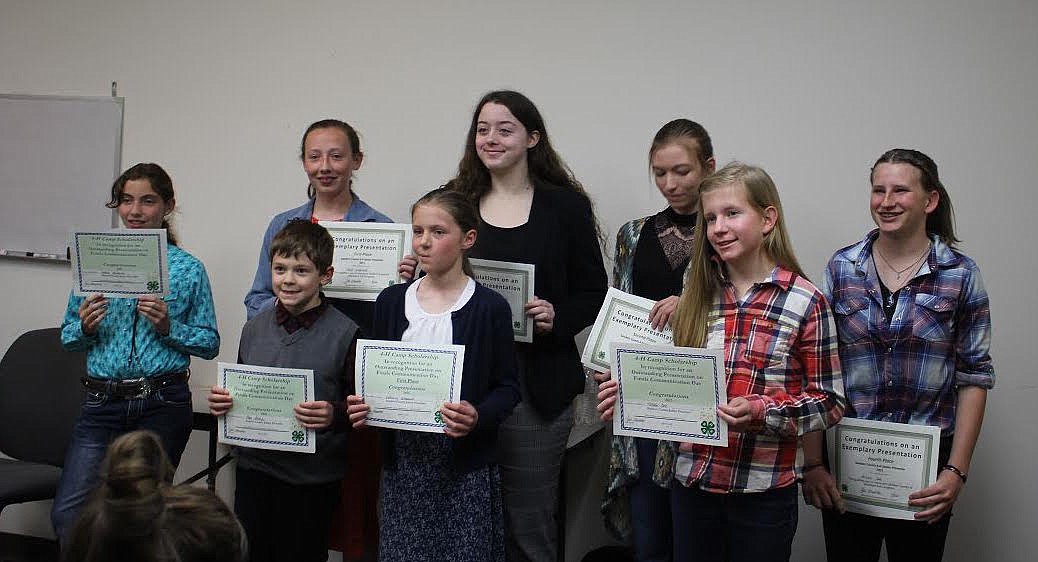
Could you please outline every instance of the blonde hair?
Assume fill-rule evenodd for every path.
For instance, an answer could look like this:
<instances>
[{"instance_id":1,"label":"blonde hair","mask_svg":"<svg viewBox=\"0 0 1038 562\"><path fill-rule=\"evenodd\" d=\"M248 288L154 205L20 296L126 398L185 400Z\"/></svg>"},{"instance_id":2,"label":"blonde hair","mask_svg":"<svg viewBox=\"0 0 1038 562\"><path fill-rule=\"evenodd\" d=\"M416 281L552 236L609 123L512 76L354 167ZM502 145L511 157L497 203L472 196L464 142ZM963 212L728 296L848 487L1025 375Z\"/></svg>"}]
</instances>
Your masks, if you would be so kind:
<instances>
[{"instance_id":1,"label":"blonde hair","mask_svg":"<svg viewBox=\"0 0 1038 562\"><path fill-rule=\"evenodd\" d=\"M675 312L673 331L675 345L701 347L706 344L707 324L713 303L721 291L720 260L708 240L704 214L699 211L690 265L682 294ZM768 207L776 209L776 225L764 236L762 247L768 257L784 268L802 277L806 277L794 254L791 241L785 226L784 215L776 186L770 176L761 168L738 162L731 162L703 180L700 186L701 195L719 188L734 185L742 186L748 203L762 216Z\"/></svg>"}]
</instances>

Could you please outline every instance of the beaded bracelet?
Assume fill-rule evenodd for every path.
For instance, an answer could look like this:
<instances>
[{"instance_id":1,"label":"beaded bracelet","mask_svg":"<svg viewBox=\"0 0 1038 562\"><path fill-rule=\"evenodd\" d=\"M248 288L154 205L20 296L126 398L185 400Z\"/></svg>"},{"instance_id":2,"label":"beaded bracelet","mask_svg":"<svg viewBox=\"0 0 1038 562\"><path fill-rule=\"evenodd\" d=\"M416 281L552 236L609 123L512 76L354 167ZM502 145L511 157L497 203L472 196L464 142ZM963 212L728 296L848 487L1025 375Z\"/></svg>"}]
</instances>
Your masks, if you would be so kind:
<instances>
[{"instance_id":1,"label":"beaded bracelet","mask_svg":"<svg viewBox=\"0 0 1038 562\"><path fill-rule=\"evenodd\" d=\"M941 470L947 470L952 472L958 476L962 481L964 485L967 481L967 474L962 471L958 468L951 464L947 464L943 466L942 465Z\"/></svg>"}]
</instances>

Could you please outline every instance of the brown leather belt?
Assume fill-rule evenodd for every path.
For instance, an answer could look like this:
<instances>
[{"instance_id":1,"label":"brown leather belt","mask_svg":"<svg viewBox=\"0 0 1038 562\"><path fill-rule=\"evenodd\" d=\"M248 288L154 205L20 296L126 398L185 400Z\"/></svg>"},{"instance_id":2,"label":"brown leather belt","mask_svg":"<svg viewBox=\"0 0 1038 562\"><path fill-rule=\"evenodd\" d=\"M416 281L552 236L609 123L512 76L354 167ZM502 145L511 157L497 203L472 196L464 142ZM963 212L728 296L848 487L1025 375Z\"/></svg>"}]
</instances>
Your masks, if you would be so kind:
<instances>
[{"instance_id":1,"label":"brown leather belt","mask_svg":"<svg viewBox=\"0 0 1038 562\"><path fill-rule=\"evenodd\" d=\"M179 383L189 381L190 371L186 371L139 378L118 380L86 376L81 378L81 383L87 391L117 398L127 399L144 398L163 388Z\"/></svg>"}]
</instances>

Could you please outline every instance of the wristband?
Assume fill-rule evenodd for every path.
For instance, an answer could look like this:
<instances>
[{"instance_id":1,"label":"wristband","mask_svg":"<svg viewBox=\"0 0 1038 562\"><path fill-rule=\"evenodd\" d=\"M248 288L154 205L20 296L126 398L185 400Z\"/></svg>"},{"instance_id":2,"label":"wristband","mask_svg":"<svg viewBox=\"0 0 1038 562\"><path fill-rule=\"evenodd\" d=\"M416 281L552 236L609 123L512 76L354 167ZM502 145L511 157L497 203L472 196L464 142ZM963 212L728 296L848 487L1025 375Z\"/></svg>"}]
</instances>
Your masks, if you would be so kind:
<instances>
[{"instance_id":1,"label":"wristband","mask_svg":"<svg viewBox=\"0 0 1038 562\"><path fill-rule=\"evenodd\" d=\"M810 463L805 463L802 468L801 471L802 474L823 466L823 462L821 461Z\"/></svg>"},{"instance_id":2,"label":"wristband","mask_svg":"<svg viewBox=\"0 0 1038 562\"><path fill-rule=\"evenodd\" d=\"M958 476L962 481L964 485L967 481L967 474L962 471L958 468L950 464L946 464L940 468L942 471L947 470L952 472Z\"/></svg>"}]
</instances>

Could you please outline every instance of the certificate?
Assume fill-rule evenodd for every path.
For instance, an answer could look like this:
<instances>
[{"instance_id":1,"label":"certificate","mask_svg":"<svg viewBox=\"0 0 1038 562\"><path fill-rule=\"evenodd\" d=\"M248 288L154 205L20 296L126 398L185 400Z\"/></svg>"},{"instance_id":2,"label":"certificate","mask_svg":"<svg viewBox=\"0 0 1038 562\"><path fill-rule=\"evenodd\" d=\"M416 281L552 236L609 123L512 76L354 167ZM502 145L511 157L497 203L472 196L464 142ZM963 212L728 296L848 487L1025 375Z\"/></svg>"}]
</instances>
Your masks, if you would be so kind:
<instances>
[{"instance_id":1,"label":"certificate","mask_svg":"<svg viewBox=\"0 0 1038 562\"><path fill-rule=\"evenodd\" d=\"M532 343L534 323L533 319L526 315L524 307L526 303L534 297L535 266L531 264L507 262L481 259L469 259L475 274L475 280L502 295L508 303L512 314L512 325L514 336L514 341Z\"/></svg>"},{"instance_id":2,"label":"certificate","mask_svg":"<svg viewBox=\"0 0 1038 562\"><path fill-rule=\"evenodd\" d=\"M398 270L399 262L411 251L412 229L410 224L323 221L318 223L328 230L335 243L332 265L334 269L332 281L322 289L329 297L374 301L382 290L400 281Z\"/></svg>"},{"instance_id":3,"label":"certificate","mask_svg":"<svg viewBox=\"0 0 1038 562\"><path fill-rule=\"evenodd\" d=\"M223 443L253 448L315 453L315 430L303 428L296 419L293 408L299 403L313 400L314 382L312 370L263 367L219 362L218 367L218 385L229 390L233 401L233 407L223 416L218 417L218 440Z\"/></svg>"},{"instance_id":4,"label":"certificate","mask_svg":"<svg viewBox=\"0 0 1038 562\"><path fill-rule=\"evenodd\" d=\"M668 325L662 330L654 330L648 320L649 314L656 301L633 295L610 287L593 325L582 354L582 363L587 367L599 372L604 372L610 369L610 343L614 342L670 345L673 340L671 329Z\"/></svg>"},{"instance_id":5,"label":"certificate","mask_svg":"<svg viewBox=\"0 0 1038 562\"><path fill-rule=\"evenodd\" d=\"M73 291L75 295L82 296L99 293L109 297L124 297L131 298L142 295L155 295L164 296L169 293L169 278L166 229L114 229L103 231L75 231L70 234L70 249L73 278Z\"/></svg>"},{"instance_id":6,"label":"certificate","mask_svg":"<svg viewBox=\"0 0 1038 562\"><path fill-rule=\"evenodd\" d=\"M355 370L359 393L370 408L367 418L367 425L407 430L442 433L445 426L440 409L444 402L459 402L464 361L464 345L438 345L359 339L357 343Z\"/></svg>"},{"instance_id":7,"label":"certificate","mask_svg":"<svg viewBox=\"0 0 1038 562\"><path fill-rule=\"evenodd\" d=\"M908 505L908 495L933 484L937 477L937 464L940 441L940 427L915 425L848 418L826 431L831 472L849 511L880 517L913 520L915 513L924 509Z\"/></svg>"},{"instance_id":8,"label":"certificate","mask_svg":"<svg viewBox=\"0 0 1038 562\"><path fill-rule=\"evenodd\" d=\"M613 426L614 434L720 446L728 446L727 424L717 415L717 405L727 403L723 351L719 349L707 349L613 342L609 347L612 360L612 375L618 384L617 399L614 407Z\"/></svg>"}]
</instances>

